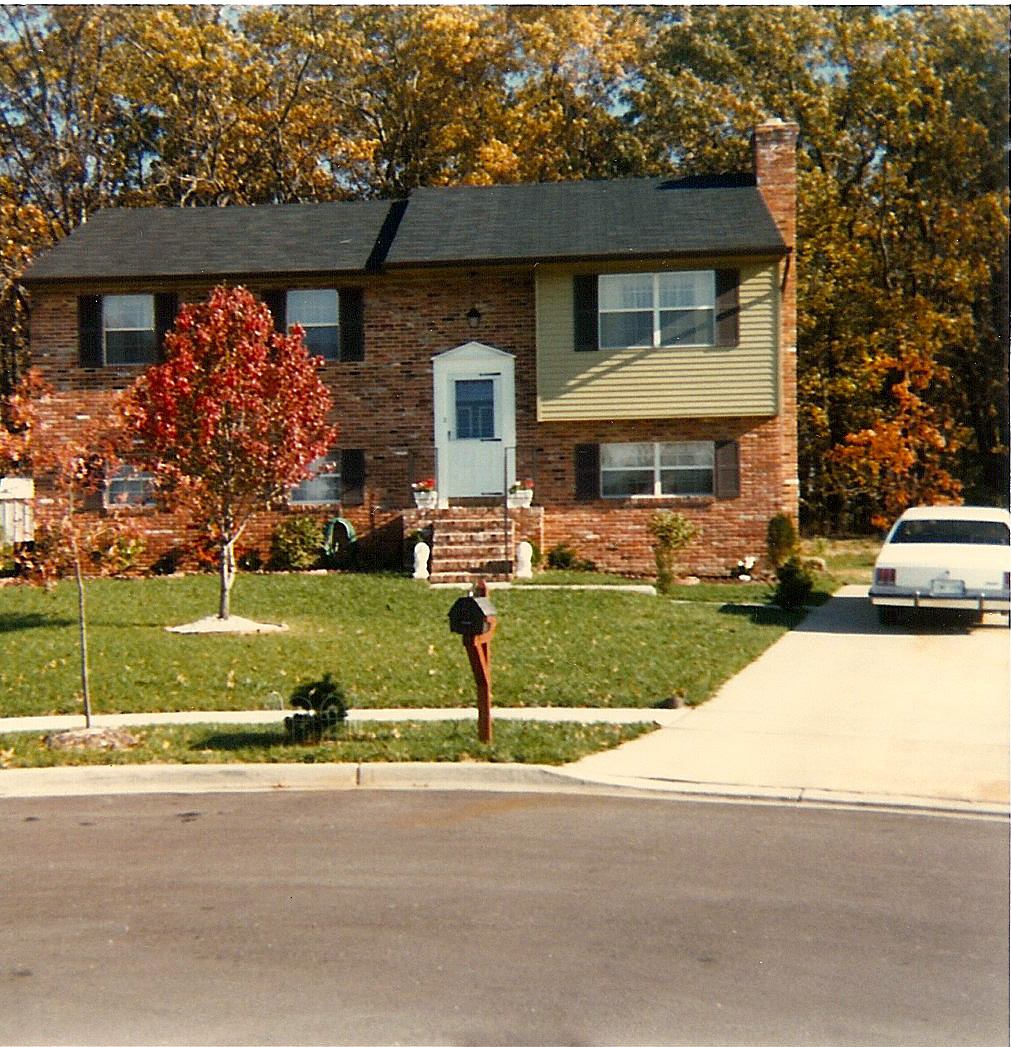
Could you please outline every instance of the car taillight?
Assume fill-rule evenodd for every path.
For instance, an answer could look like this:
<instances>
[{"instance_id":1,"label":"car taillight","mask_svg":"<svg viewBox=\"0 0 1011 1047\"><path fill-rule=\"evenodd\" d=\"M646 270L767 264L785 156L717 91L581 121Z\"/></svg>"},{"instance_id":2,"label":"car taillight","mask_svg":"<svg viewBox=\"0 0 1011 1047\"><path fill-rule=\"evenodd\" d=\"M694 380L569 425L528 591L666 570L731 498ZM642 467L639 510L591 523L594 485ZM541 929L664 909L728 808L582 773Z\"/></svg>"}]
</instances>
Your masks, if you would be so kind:
<instances>
[{"instance_id":1,"label":"car taillight","mask_svg":"<svg viewBox=\"0 0 1011 1047\"><path fill-rule=\"evenodd\" d=\"M892 568L877 568L875 571L875 584L882 585L896 585L896 569Z\"/></svg>"}]
</instances>

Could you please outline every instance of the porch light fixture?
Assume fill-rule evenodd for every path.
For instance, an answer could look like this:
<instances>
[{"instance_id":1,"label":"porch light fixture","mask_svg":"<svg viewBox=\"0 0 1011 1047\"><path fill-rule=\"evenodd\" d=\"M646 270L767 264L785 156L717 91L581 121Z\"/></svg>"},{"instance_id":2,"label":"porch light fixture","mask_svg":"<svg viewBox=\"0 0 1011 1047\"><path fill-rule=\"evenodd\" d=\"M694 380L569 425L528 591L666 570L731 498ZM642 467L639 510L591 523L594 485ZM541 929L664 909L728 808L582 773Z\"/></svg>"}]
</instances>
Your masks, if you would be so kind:
<instances>
[{"instance_id":1,"label":"porch light fixture","mask_svg":"<svg viewBox=\"0 0 1011 1047\"><path fill-rule=\"evenodd\" d=\"M467 312L466 316L468 323L471 328L478 328L482 315L476 304Z\"/></svg>"}]
</instances>

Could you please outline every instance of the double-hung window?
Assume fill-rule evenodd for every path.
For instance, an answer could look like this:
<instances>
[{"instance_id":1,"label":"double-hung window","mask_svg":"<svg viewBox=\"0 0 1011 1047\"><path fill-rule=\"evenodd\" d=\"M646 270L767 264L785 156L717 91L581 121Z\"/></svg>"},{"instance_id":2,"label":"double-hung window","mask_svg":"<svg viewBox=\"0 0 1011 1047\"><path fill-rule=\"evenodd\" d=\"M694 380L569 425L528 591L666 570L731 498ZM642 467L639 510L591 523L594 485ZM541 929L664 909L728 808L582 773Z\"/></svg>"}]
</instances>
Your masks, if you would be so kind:
<instances>
[{"instance_id":1,"label":"double-hung window","mask_svg":"<svg viewBox=\"0 0 1011 1047\"><path fill-rule=\"evenodd\" d=\"M128 464L123 464L106 478L103 501L106 508L145 508L155 505L154 490L154 478L151 473L143 472Z\"/></svg>"},{"instance_id":2,"label":"double-hung window","mask_svg":"<svg viewBox=\"0 0 1011 1047\"><path fill-rule=\"evenodd\" d=\"M711 346L715 344L716 283L714 270L602 275L598 277L599 347L603 349L622 348L658 348L688 346Z\"/></svg>"},{"instance_id":3,"label":"double-hung window","mask_svg":"<svg viewBox=\"0 0 1011 1047\"><path fill-rule=\"evenodd\" d=\"M174 324L178 303L177 295L173 292L152 293L121 293L80 295L78 301L79 364L83 367L127 366L152 364L159 360L164 337Z\"/></svg>"},{"instance_id":4,"label":"double-hung window","mask_svg":"<svg viewBox=\"0 0 1011 1047\"><path fill-rule=\"evenodd\" d=\"M340 503L342 496L341 453L335 450L316 458L310 465L310 475L300 483L292 488L289 494L289 502L294 505L331 504Z\"/></svg>"},{"instance_id":5,"label":"double-hung window","mask_svg":"<svg viewBox=\"0 0 1011 1047\"><path fill-rule=\"evenodd\" d=\"M108 294L102 298L102 337L104 362L108 365L154 363L157 358L157 339L154 294Z\"/></svg>"},{"instance_id":6,"label":"double-hung window","mask_svg":"<svg viewBox=\"0 0 1011 1047\"><path fill-rule=\"evenodd\" d=\"M340 356L340 329L338 292L334 289L314 289L310 290L288 290L286 297L286 322L289 329L296 324L302 327L304 332L304 342L310 354L329 360L338 360Z\"/></svg>"},{"instance_id":7,"label":"double-hung window","mask_svg":"<svg viewBox=\"0 0 1011 1047\"><path fill-rule=\"evenodd\" d=\"M709 441L670 443L651 442L604 444L599 449L600 471L600 493L602 497L620 498L640 496L652 497L673 496L711 496L715 489L715 444Z\"/></svg>"}]
</instances>

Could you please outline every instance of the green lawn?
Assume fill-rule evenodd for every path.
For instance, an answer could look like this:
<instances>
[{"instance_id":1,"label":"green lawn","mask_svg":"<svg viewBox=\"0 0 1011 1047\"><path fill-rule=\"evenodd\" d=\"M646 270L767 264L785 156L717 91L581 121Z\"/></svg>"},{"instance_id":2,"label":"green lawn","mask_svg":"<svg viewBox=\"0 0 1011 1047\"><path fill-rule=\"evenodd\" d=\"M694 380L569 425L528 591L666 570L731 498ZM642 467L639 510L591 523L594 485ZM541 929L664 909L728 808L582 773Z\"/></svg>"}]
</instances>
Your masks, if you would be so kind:
<instances>
[{"instance_id":1,"label":"green lawn","mask_svg":"<svg viewBox=\"0 0 1011 1047\"><path fill-rule=\"evenodd\" d=\"M139 743L130 749L110 751L57 750L47 747L44 733L26 732L0 736L0 768L164 763L187 764L228 763L255 763L482 762L557 765L572 762L586 755L616 746L656 728L648 723L625 725L495 721L492 745L480 744L473 721L416 722L346 725L333 737L314 743L288 744L282 724L275 728L201 725L135 728L129 730Z\"/></svg>"},{"instance_id":2,"label":"green lawn","mask_svg":"<svg viewBox=\"0 0 1011 1047\"><path fill-rule=\"evenodd\" d=\"M87 583L92 706L95 713L189 710L282 708L296 685L331 672L355 707L447 707L474 704L474 685L460 639L448 632L447 611L459 592L436 590L398 575L242 575L235 585L233 613L261 621L287 623L288 633L254 636L169 634L164 627L203 618L216 611L216 579L209 575L137 580L94 580ZM621 593L542 590L534 586L494 592L500 622L492 650L494 704L505 706L651 707L673 697L699 704L798 620L798 616L746 602L688 604L669 599ZM49 591L9 585L0 590L0 716L80 712L75 588L65 581Z\"/></svg>"}]
</instances>

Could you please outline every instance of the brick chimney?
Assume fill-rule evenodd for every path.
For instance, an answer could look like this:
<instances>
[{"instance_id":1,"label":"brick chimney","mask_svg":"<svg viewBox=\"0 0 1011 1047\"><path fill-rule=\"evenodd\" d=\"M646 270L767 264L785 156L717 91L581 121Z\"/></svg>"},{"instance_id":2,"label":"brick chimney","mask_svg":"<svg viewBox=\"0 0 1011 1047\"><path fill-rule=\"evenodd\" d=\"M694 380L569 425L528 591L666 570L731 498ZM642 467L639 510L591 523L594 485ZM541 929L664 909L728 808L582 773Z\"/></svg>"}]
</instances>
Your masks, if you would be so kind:
<instances>
[{"instance_id":1,"label":"brick chimney","mask_svg":"<svg viewBox=\"0 0 1011 1047\"><path fill-rule=\"evenodd\" d=\"M753 133L753 163L757 186L790 252L781 264L780 353L781 370L780 385L780 411L778 419L778 451L781 469L781 509L797 520L799 512L799 495L796 398L797 391L796 254L796 205L797 201L796 146L799 130L797 124L773 118L756 127Z\"/></svg>"},{"instance_id":2,"label":"brick chimney","mask_svg":"<svg viewBox=\"0 0 1011 1047\"><path fill-rule=\"evenodd\" d=\"M753 155L754 171L758 187L787 244L792 250L795 246L796 220L796 146L799 130L798 125L773 118L756 127L753 133Z\"/></svg>"}]
</instances>

